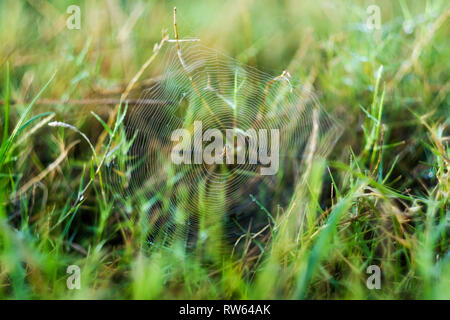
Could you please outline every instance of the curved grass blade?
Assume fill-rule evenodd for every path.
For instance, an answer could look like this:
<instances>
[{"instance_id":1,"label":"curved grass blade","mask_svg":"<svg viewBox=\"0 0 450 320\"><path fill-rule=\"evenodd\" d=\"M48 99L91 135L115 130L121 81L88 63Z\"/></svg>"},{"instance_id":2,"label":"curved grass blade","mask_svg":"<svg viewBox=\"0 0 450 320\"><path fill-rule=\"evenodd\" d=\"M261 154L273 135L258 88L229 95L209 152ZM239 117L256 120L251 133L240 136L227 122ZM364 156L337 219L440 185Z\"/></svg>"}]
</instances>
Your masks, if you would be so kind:
<instances>
[{"instance_id":1,"label":"curved grass blade","mask_svg":"<svg viewBox=\"0 0 450 320\"><path fill-rule=\"evenodd\" d=\"M56 71L44 86L27 107L24 113L22 114L11 135L2 145L0 149L0 169L2 168L7 154L14 140L21 131L33 121L40 117L35 117L31 119L24 124L26 118L30 112L32 108L41 95L49 85L56 75Z\"/></svg>"}]
</instances>

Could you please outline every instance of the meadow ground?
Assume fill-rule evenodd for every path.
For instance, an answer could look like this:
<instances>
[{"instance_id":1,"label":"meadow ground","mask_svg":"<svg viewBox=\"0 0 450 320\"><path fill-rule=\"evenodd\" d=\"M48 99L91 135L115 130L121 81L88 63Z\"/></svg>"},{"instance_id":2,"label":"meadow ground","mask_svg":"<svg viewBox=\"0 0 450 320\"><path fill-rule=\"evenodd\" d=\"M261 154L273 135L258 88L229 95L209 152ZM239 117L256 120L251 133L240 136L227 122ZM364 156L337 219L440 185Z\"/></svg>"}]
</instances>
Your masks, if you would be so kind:
<instances>
[{"instance_id":1,"label":"meadow ground","mask_svg":"<svg viewBox=\"0 0 450 320\"><path fill-rule=\"evenodd\" d=\"M80 1L81 29L67 28L68 8L73 1L4 1L0 1L1 144L0 155L0 298L221 299L450 299L449 207L449 72L450 68L449 23L450 8L447 1L376 1L380 14L380 25L369 31L367 22L373 12L366 11L373 1L184 1ZM103 182L101 161L121 136L125 106L118 103L123 96L135 100L161 71L157 58L162 29L173 40L172 7L177 5L180 38L199 38L203 44L258 69L276 75L287 69L292 77L315 91L322 106L343 124L343 133L325 161L312 161L300 180L281 169L274 197L256 200L257 214L271 217L266 224L235 230L240 236L231 240L219 235L187 248L185 241L172 241L169 246L149 241L149 222L146 211ZM67 267L73 265L81 268L80 290L69 290ZM367 267L378 266L381 274L380 289L368 288L367 281L374 271Z\"/></svg>"}]
</instances>

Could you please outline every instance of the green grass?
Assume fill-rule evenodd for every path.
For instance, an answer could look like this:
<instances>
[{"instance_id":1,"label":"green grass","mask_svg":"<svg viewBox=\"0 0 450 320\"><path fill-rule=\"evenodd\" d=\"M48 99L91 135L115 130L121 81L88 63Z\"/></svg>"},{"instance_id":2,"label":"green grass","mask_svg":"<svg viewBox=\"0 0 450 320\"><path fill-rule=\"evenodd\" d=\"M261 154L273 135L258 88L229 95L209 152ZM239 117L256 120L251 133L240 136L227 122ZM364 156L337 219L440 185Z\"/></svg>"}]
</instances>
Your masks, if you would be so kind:
<instances>
[{"instance_id":1,"label":"green grass","mask_svg":"<svg viewBox=\"0 0 450 320\"><path fill-rule=\"evenodd\" d=\"M449 206L449 91L450 49L448 45L450 9L446 1L380 1L382 30L364 31L368 1L267 2L263 1L207 2L150 2L140 5L130 2L81 2L82 30L65 29L67 0L51 4L42 1L0 1L1 142L0 153L0 297L8 299L113 298L153 299L212 299L216 298L255 299L450 299ZM322 105L344 124L344 132L326 161L313 161L303 177L294 177L292 172L282 172L272 199L254 198L257 210L248 214L266 217L269 222L235 230L239 235L232 241L219 236L189 248L180 240L164 246L161 242L148 243L150 228L145 210L135 202L109 187L102 166L107 153L124 140L123 119L129 106L118 103L129 83L151 56L154 44L160 42L162 28L172 37L172 7L178 7L179 36L200 38L202 43L263 71L278 75L284 70L315 90ZM157 59L151 61L129 93L129 99L138 97L150 78L162 73ZM381 290L368 290L366 268L371 265L380 265L382 275ZM74 264L81 268L81 290L68 290L66 268ZM414 29L408 34L403 26L405 20L412 21ZM99 104L98 99L114 99L116 104Z\"/></svg>"}]
</instances>

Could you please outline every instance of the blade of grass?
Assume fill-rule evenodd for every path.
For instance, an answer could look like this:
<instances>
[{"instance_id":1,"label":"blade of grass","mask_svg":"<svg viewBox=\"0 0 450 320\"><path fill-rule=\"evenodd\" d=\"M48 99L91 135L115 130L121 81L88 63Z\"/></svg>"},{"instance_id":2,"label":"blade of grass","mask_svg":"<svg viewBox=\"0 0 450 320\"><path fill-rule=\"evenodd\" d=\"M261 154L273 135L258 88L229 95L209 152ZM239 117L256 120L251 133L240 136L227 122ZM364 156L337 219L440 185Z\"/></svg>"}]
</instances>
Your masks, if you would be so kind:
<instances>
[{"instance_id":1,"label":"blade of grass","mask_svg":"<svg viewBox=\"0 0 450 320\"><path fill-rule=\"evenodd\" d=\"M9 61L6 65L6 75L5 94L4 115L4 130L3 135L2 146L5 144L8 136L9 118L10 98L10 86Z\"/></svg>"},{"instance_id":2,"label":"blade of grass","mask_svg":"<svg viewBox=\"0 0 450 320\"><path fill-rule=\"evenodd\" d=\"M14 140L21 131L32 122L29 121L22 125L25 120L36 102L52 81L57 73L55 72L27 107L24 113L22 114L11 135L1 147L0 150L0 169L2 168L7 154ZM33 121L37 119L35 116L33 119Z\"/></svg>"}]
</instances>

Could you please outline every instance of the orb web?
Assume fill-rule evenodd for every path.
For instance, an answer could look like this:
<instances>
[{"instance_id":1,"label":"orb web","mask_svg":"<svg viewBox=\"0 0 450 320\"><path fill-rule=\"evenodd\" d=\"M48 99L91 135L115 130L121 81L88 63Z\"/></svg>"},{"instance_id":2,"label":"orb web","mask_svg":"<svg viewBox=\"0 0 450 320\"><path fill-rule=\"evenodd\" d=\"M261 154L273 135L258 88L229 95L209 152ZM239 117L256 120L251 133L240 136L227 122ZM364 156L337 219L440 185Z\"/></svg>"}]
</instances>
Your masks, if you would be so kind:
<instances>
[{"instance_id":1,"label":"orb web","mask_svg":"<svg viewBox=\"0 0 450 320\"><path fill-rule=\"evenodd\" d=\"M306 153L311 151L308 145L314 144L315 155L326 156L340 135L341 127L335 119L327 113L310 91L290 81L285 73L278 77L267 74L197 43L182 42L179 51L173 44L163 56L163 73L157 83L142 93L139 104L129 108L124 124L126 138L128 146L122 156L108 164L107 177L110 185L125 197L132 198L147 215L151 241L158 239L171 240L182 237L194 242L216 234L227 237L229 217L233 215L264 214L252 208L255 198L268 203L284 177L288 173L297 172ZM223 163L195 162L196 150L204 150L207 143L202 137L195 139L195 122L202 125L201 135L209 129L231 130L248 145L247 137L239 134L250 129L260 132L275 130L279 131L278 171L271 175L261 175L261 168L267 165L250 161L227 163L226 154L237 142L224 139ZM191 163L174 164L170 154L178 141L172 141L172 133L181 127L191 132ZM268 144L268 153L274 151L274 146ZM247 149L246 160L250 156Z\"/></svg>"}]
</instances>

